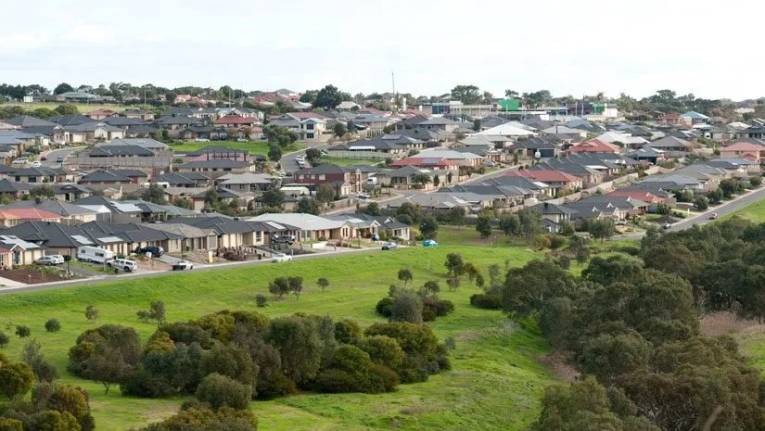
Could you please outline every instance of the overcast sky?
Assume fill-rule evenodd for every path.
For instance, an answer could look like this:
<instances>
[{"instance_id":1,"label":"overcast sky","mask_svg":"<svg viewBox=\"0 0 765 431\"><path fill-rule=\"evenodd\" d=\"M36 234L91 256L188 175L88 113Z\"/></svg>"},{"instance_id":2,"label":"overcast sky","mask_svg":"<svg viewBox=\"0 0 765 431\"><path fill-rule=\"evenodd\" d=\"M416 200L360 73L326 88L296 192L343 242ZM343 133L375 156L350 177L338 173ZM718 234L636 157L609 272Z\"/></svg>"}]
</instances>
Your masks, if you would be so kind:
<instances>
[{"instance_id":1,"label":"overcast sky","mask_svg":"<svg viewBox=\"0 0 765 431\"><path fill-rule=\"evenodd\" d=\"M584 95L602 91L611 97L623 92L642 97L664 87L699 97L740 99L765 96L765 58L762 53L765 1L661 0L497 1L353 0L270 0L134 0L117 2L77 0L10 0L3 2L0 30L0 82L19 84L39 83L51 87L62 81L75 85L120 81L141 84L149 82L165 86L195 85L217 87L226 84L246 90L288 88L300 91L332 83L349 93L391 90L391 71L395 72L397 90L417 94L442 94L457 84L474 84L499 96L507 88L522 92L548 89L555 95Z\"/></svg>"}]
</instances>

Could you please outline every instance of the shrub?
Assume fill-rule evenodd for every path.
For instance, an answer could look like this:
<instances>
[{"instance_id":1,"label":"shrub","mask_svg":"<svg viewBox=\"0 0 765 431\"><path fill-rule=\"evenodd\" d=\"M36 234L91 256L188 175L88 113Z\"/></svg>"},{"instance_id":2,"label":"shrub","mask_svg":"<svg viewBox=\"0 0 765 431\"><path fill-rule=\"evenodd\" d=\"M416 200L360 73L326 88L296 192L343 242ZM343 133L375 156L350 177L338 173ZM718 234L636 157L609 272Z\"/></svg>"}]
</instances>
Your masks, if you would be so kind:
<instances>
[{"instance_id":1,"label":"shrub","mask_svg":"<svg viewBox=\"0 0 765 431\"><path fill-rule=\"evenodd\" d=\"M86 308L84 313L87 320L94 320L98 318L99 314L98 310L92 305L88 305Z\"/></svg>"},{"instance_id":2,"label":"shrub","mask_svg":"<svg viewBox=\"0 0 765 431\"><path fill-rule=\"evenodd\" d=\"M4 332L0 331L0 348L2 348L6 346L9 342L10 340L9 338Z\"/></svg>"},{"instance_id":3,"label":"shrub","mask_svg":"<svg viewBox=\"0 0 765 431\"><path fill-rule=\"evenodd\" d=\"M24 325L17 325L16 328L15 333L18 337L23 338L25 338L31 335L31 331L29 327Z\"/></svg>"},{"instance_id":4,"label":"shrub","mask_svg":"<svg viewBox=\"0 0 765 431\"><path fill-rule=\"evenodd\" d=\"M348 344L357 344L361 338L362 334L361 328L359 326L356 322L348 319L344 319L335 323L335 338L338 342Z\"/></svg>"},{"instance_id":5,"label":"shrub","mask_svg":"<svg viewBox=\"0 0 765 431\"><path fill-rule=\"evenodd\" d=\"M376 312L380 315L384 317L390 318L392 311L393 299L389 297L384 297L377 303L376 308Z\"/></svg>"},{"instance_id":6,"label":"shrub","mask_svg":"<svg viewBox=\"0 0 765 431\"><path fill-rule=\"evenodd\" d=\"M252 396L252 386L244 384L223 375L217 373L213 373L205 377L199 385L195 395L201 401L209 403L215 410L225 407L230 407L236 409L246 409Z\"/></svg>"},{"instance_id":7,"label":"shrub","mask_svg":"<svg viewBox=\"0 0 765 431\"><path fill-rule=\"evenodd\" d=\"M375 335L365 338L358 346L368 354L373 363L383 365L391 369L396 370L401 366L405 358L405 354L396 340L390 337L383 335Z\"/></svg>"},{"instance_id":8,"label":"shrub","mask_svg":"<svg viewBox=\"0 0 765 431\"><path fill-rule=\"evenodd\" d=\"M61 325L59 321L58 320L54 318L55 319L49 319L49 320L45 322L45 328L47 332L57 332L61 329Z\"/></svg>"},{"instance_id":9,"label":"shrub","mask_svg":"<svg viewBox=\"0 0 765 431\"><path fill-rule=\"evenodd\" d=\"M268 300L266 296L262 294L257 294L255 300L256 298L256 306L260 308L262 308L268 306Z\"/></svg>"},{"instance_id":10,"label":"shrub","mask_svg":"<svg viewBox=\"0 0 765 431\"><path fill-rule=\"evenodd\" d=\"M754 176L750 178L749 179L750 185L754 188L759 187L762 183L762 177L758 176Z\"/></svg>"},{"instance_id":11,"label":"shrub","mask_svg":"<svg viewBox=\"0 0 765 431\"><path fill-rule=\"evenodd\" d=\"M486 293L484 294L475 294L470 297L470 304L474 306L479 308L490 309L501 309L501 299L499 295L490 293Z\"/></svg>"}]
</instances>

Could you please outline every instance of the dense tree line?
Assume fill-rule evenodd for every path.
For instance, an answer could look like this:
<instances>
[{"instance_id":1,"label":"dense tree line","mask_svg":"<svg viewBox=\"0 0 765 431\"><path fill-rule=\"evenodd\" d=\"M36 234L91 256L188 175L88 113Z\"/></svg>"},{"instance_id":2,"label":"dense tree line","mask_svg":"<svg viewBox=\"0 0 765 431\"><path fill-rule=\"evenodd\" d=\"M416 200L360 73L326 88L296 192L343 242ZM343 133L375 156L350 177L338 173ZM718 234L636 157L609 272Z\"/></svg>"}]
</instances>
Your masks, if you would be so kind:
<instances>
[{"instance_id":1,"label":"dense tree line","mask_svg":"<svg viewBox=\"0 0 765 431\"><path fill-rule=\"evenodd\" d=\"M382 323L371 326L364 331L353 321L345 320L333 322L330 318L300 314L272 319L254 312L222 311L191 321L162 324L142 347L134 329L113 325L106 325L84 332L69 352L69 370L77 376L102 382L106 389L118 383L123 394L144 397L161 397L182 394L195 394L199 400L216 411L223 407L240 408L252 398L266 399L293 393L300 389L322 392L358 392L375 393L391 391L399 384L426 380L429 375L449 367L446 347L440 343L427 325L404 322Z\"/></svg>"},{"instance_id":2,"label":"dense tree line","mask_svg":"<svg viewBox=\"0 0 765 431\"><path fill-rule=\"evenodd\" d=\"M23 362L14 363L0 353L0 430L19 431L40 431L45 430L68 431L90 431L95 429L95 422L90 412L88 393L78 387L56 383L54 380L57 376L55 368L46 361L40 352L40 345L33 340L24 347Z\"/></svg>"},{"instance_id":3,"label":"dense tree line","mask_svg":"<svg viewBox=\"0 0 765 431\"><path fill-rule=\"evenodd\" d=\"M549 387L543 400L543 410L533 429L586 430L648 430L725 429L756 430L765 428L765 398L759 372L746 364L731 337L706 338L699 331L699 299L711 297L707 286L725 278L700 275L720 269L715 262L722 256L755 254L760 228L752 225L742 226L739 220L719 225L661 237L653 233L643 242L642 257L620 255L593 258L580 277L576 277L551 260L533 261L521 268L509 269L504 281L496 282L490 306L500 308L516 319L535 318L541 331L555 348L565 353L569 361L586 376L568 387ZM725 295L713 302L727 307Z\"/></svg>"}]
</instances>

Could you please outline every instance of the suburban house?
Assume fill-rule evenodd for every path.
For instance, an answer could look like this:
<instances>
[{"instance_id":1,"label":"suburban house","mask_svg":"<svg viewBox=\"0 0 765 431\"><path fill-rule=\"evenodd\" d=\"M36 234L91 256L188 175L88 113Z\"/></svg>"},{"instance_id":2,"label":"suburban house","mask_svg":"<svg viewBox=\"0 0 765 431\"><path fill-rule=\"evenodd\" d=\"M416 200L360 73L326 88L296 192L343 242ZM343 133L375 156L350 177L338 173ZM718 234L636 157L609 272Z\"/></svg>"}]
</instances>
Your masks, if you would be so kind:
<instances>
[{"instance_id":1,"label":"suburban house","mask_svg":"<svg viewBox=\"0 0 765 431\"><path fill-rule=\"evenodd\" d=\"M300 213L267 213L247 219L250 221L272 223L289 226L296 229L296 240L301 242L312 241L337 240L345 240L355 237L355 229L346 221L338 220L334 220L310 214Z\"/></svg>"},{"instance_id":2,"label":"suburban house","mask_svg":"<svg viewBox=\"0 0 765 431\"><path fill-rule=\"evenodd\" d=\"M585 141L575 144L567 150L571 153L593 152L596 153L619 153L621 150L615 145L595 139L590 139L592 140Z\"/></svg>"},{"instance_id":3,"label":"suburban house","mask_svg":"<svg viewBox=\"0 0 765 431\"><path fill-rule=\"evenodd\" d=\"M549 169L536 169L532 170L520 170L509 173L508 176L519 176L527 178L536 182L541 182L550 186L553 190L554 196L559 196L580 190L583 185L582 179L573 175L561 171Z\"/></svg>"},{"instance_id":4,"label":"suburban house","mask_svg":"<svg viewBox=\"0 0 765 431\"><path fill-rule=\"evenodd\" d=\"M28 221L54 222L58 224L61 220L61 215L36 208L0 208L0 224L4 227L10 227Z\"/></svg>"},{"instance_id":5,"label":"suburban house","mask_svg":"<svg viewBox=\"0 0 765 431\"><path fill-rule=\"evenodd\" d=\"M176 172L183 174L186 173L200 173L213 179L229 173L245 173L250 171L251 165L247 162L239 160L217 159L206 160L192 161L184 163L175 167Z\"/></svg>"},{"instance_id":6,"label":"suburban house","mask_svg":"<svg viewBox=\"0 0 765 431\"><path fill-rule=\"evenodd\" d=\"M738 159L746 159L759 162L765 157L765 146L763 146L748 142L738 142L721 148L719 149L721 158Z\"/></svg>"},{"instance_id":7,"label":"suburban house","mask_svg":"<svg viewBox=\"0 0 765 431\"><path fill-rule=\"evenodd\" d=\"M318 114L311 112L294 112L284 114L270 120L269 124L276 126L285 128L293 132L297 137L299 141L323 142L327 140L332 136L331 131L328 131L326 118Z\"/></svg>"},{"instance_id":8,"label":"suburban house","mask_svg":"<svg viewBox=\"0 0 765 431\"><path fill-rule=\"evenodd\" d=\"M315 191L319 185L326 184L333 186L336 190L338 196L345 196L351 193L358 193L362 191L363 185L361 173L352 168L344 168L336 165L328 164L323 164L316 167L298 170L293 175L292 183L307 186Z\"/></svg>"}]
</instances>

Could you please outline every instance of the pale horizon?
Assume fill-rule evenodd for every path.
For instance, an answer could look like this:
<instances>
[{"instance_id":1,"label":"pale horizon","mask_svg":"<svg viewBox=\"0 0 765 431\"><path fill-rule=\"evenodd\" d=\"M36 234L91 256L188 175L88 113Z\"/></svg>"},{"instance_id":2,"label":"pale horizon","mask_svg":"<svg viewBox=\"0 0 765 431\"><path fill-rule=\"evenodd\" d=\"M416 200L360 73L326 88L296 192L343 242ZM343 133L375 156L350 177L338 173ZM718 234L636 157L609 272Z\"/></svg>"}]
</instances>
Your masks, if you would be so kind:
<instances>
[{"instance_id":1,"label":"pale horizon","mask_svg":"<svg viewBox=\"0 0 765 431\"><path fill-rule=\"evenodd\" d=\"M249 91L288 88L299 92L332 84L351 94L391 91L391 72L395 72L397 91L417 96L445 94L457 84L473 84L500 97L506 88L526 93L547 88L554 96L584 96L602 92L613 98L624 92L639 99L664 88L705 98L751 99L765 96L765 83L760 76L763 64L756 48L765 5L734 0L723 7L710 1L664 2L650 0L628 5L605 1L514 3L489 1L467 6L463 1L407 2L396 0L381 2L331 1L321 5L303 0L279 2L233 0L217 4L199 1L136 1L114 5L82 0L59 2L32 0L4 5L4 26L0 31L0 82L11 84L41 84L50 89L62 81L75 86L127 82L137 85L149 83L171 88L189 85L216 88L227 85Z\"/></svg>"}]
</instances>

